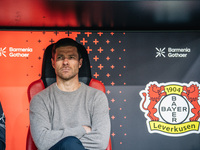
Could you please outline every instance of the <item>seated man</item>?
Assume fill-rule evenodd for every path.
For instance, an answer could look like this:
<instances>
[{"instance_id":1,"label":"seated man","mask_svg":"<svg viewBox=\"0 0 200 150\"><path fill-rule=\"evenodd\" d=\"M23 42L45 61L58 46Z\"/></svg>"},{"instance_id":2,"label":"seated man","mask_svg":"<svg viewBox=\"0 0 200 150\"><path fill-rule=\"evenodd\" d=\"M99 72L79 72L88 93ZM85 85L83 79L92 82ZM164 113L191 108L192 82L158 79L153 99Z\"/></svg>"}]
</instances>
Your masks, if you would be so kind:
<instances>
[{"instance_id":1,"label":"seated man","mask_svg":"<svg viewBox=\"0 0 200 150\"><path fill-rule=\"evenodd\" d=\"M5 150L5 118L4 113L0 102L0 150Z\"/></svg>"},{"instance_id":2,"label":"seated man","mask_svg":"<svg viewBox=\"0 0 200 150\"><path fill-rule=\"evenodd\" d=\"M96 89L92 88L81 82L79 82L78 73L82 63L83 59L80 52L79 45L76 41L68 38L60 40L54 44L52 51L52 65L55 70L56 76L56 83L54 83L38 94L31 99L30 108L30 123L31 133L36 146L40 150L88 150L106 150L109 141L110 131L110 123L108 101L104 93Z\"/></svg>"}]
</instances>

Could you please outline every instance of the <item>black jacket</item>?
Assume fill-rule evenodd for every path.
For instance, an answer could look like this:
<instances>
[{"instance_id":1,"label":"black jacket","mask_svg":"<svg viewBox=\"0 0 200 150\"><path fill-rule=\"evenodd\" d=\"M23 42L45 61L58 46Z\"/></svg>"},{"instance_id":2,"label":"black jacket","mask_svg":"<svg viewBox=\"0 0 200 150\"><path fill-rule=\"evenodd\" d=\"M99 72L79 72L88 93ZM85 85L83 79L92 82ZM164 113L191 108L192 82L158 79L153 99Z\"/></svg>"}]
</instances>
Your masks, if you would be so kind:
<instances>
[{"instance_id":1,"label":"black jacket","mask_svg":"<svg viewBox=\"0 0 200 150\"><path fill-rule=\"evenodd\" d=\"M0 102L0 142L2 142L5 146L5 116Z\"/></svg>"}]
</instances>

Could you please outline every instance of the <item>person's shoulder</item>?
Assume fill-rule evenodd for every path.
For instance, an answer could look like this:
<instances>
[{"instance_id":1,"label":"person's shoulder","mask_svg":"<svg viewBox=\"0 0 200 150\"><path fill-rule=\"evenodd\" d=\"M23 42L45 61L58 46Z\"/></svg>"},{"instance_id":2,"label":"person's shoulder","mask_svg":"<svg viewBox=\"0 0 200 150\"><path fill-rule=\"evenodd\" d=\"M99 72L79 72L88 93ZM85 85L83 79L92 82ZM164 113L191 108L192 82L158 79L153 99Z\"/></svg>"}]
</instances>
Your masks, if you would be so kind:
<instances>
[{"instance_id":1,"label":"person's shoulder","mask_svg":"<svg viewBox=\"0 0 200 150\"><path fill-rule=\"evenodd\" d=\"M56 86L55 83L54 83L35 95L33 97L30 102L30 109L34 110L35 108L36 110L39 109L39 106L42 106L40 107L45 106L45 107L50 105L48 104L51 104L51 96L52 98L51 94L53 93L54 86Z\"/></svg>"},{"instance_id":2,"label":"person's shoulder","mask_svg":"<svg viewBox=\"0 0 200 150\"><path fill-rule=\"evenodd\" d=\"M50 94L54 92L53 91L56 85L56 83L53 83L53 84L49 86L41 91L34 95L31 101L39 98L45 98L49 97Z\"/></svg>"},{"instance_id":3,"label":"person's shoulder","mask_svg":"<svg viewBox=\"0 0 200 150\"><path fill-rule=\"evenodd\" d=\"M86 92L87 93L89 93L87 94L94 98L97 99L95 98L100 99L98 98L103 99L107 99L107 98L106 94L102 91L95 88L89 86L83 83L83 86Z\"/></svg>"},{"instance_id":4,"label":"person's shoulder","mask_svg":"<svg viewBox=\"0 0 200 150\"><path fill-rule=\"evenodd\" d=\"M44 94L49 94L53 89L54 91L55 86L56 88L56 83L54 83L50 85L38 93L39 94L44 95L42 94L46 95Z\"/></svg>"},{"instance_id":5,"label":"person's shoulder","mask_svg":"<svg viewBox=\"0 0 200 150\"><path fill-rule=\"evenodd\" d=\"M95 93L104 94L104 92L100 90L97 89L85 84L86 83L81 83L85 90L87 90L89 92Z\"/></svg>"}]
</instances>

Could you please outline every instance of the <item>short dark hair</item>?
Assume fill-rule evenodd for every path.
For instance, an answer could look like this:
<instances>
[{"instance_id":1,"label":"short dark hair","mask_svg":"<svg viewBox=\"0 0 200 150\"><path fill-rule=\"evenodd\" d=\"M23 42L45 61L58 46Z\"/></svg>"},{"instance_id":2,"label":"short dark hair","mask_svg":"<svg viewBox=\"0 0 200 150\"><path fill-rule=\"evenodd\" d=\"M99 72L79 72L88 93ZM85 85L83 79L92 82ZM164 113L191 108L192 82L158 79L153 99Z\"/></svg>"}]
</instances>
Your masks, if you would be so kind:
<instances>
[{"instance_id":1,"label":"short dark hair","mask_svg":"<svg viewBox=\"0 0 200 150\"><path fill-rule=\"evenodd\" d=\"M65 46L73 46L77 48L78 55L79 57L79 61L82 57L81 52L81 47L80 49L81 45L79 43L74 40L70 38L64 38L59 40L53 45L52 52L52 56L53 60L56 52L56 50L57 48Z\"/></svg>"}]
</instances>

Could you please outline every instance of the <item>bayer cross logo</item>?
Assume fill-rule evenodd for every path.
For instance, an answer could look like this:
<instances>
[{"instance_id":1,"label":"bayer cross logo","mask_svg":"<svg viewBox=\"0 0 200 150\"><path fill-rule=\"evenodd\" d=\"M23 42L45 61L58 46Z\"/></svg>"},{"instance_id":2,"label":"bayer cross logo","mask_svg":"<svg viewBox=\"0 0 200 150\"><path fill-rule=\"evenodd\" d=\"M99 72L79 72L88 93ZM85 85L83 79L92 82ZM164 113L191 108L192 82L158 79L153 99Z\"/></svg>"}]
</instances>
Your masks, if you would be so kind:
<instances>
[{"instance_id":1,"label":"bayer cross logo","mask_svg":"<svg viewBox=\"0 0 200 150\"><path fill-rule=\"evenodd\" d=\"M158 110L162 119L166 122L172 124L180 124L184 122L187 118L189 114L190 107L187 100L182 96L174 94L170 94L170 95L165 96L161 101L158 107ZM171 113L173 114L169 115L169 111L173 112ZM180 117L177 117L178 116Z\"/></svg>"},{"instance_id":2,"label":"bayer cross logo","mask_svg":"<svg viewBox=\"0 0 200 150\"><path fill-rule=\"evenodd\" d=\"M2 56L6 57L5 53L6 53L5 49L6 51L6 47L3 48L0 48L0 56Z\"/></svg>"},{"instance_id":3,"label":"bayer cross logo","mask_svg":"<svg viewBox=\"0 0 200 150\"><path fill-rule=\"evenodd\" d=\"M156 47L157 52L156 53L156 57L155 55L156 59L158 57L165 57L164 53L165 55L165 47L163 48L158 48Z\"/></svg>"}]
</instances>

